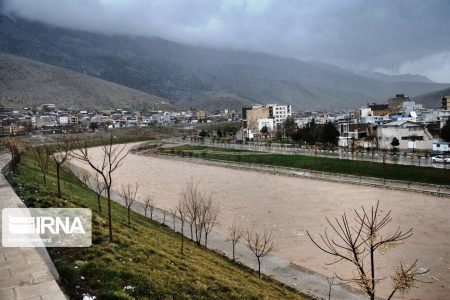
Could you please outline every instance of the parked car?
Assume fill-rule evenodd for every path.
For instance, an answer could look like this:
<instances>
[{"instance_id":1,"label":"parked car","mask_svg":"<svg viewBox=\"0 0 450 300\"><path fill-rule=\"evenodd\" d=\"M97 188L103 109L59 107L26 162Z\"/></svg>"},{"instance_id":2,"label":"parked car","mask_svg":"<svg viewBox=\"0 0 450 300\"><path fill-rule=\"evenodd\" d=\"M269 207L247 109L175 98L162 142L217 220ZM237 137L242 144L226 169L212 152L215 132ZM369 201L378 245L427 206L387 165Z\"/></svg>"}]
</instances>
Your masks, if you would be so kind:
<instances>
[{"instance_id":1,"label":"parked car","mask_svg":"<svg viewBox=\"0 0 450 300\"><path fill-rule=\"evenodd\" d=\"M438 155L433 157L432 158L432 163L450 163L450 157L446 157L442 155Z\"/></svg>"}]
</instances>

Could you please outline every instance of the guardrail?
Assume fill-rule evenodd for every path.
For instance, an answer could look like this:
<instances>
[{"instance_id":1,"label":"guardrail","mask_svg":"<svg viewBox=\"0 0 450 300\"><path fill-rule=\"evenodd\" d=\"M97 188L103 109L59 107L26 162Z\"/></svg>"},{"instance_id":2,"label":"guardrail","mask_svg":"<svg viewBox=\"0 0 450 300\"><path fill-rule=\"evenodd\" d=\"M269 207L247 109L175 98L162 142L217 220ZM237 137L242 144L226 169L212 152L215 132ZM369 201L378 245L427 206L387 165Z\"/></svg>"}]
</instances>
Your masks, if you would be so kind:
<instances>
[{"instance_id":1,"label":"guardrail","mask_svg":"<svg viewBox=\"0 0 450 300\"><path fill-rule=\"evenodd\" d=\"M440 185L423 183L411 181L406 181L354 175L319 171L305 169L285 167L269 165L226 161L214 159L206 159L194 157L182 157L175 154L157 152L156 155L186 161L190 161L207 165L222 166L231 168L255 171L282 175L314 178L312 179L331 181L335 182L385 188L405 191L436 195L442 197L450 197L450 185Z\"/></svg>"}]
</instances>

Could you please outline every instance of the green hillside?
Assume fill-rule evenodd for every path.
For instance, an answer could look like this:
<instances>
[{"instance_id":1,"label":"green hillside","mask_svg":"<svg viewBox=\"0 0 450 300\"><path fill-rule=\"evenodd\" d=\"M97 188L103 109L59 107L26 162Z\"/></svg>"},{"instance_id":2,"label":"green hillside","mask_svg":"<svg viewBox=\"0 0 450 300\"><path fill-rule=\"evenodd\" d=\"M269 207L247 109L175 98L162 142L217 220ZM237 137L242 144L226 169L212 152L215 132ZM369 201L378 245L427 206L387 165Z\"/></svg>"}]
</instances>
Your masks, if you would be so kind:
<instances>
[{"instance_id":1,"label":"green hillside","mask_svg":"<svg viewBox=\"0 0 450 300\"><path fill-rule=\"evenodd\" d=\"M278 283L266 278L259 280L253 271L243 266L236 264L212 251L201 248L191 242L187 242L184 255L180 255L180 235L160 224L133 213L131 226L127 226L126 209L118 204L113 203L113 223L115 244L108 243L106 208L102 213L98 213L94 194L73 175L67 171L63 171L62 178L63 199L57 199L56 194L54 166L51 165L47 185L44 185L39 172L35 168L35 163L29 154L25 154L19 167L19 173L9 176L10 181L26 204L30 207L84 207L91 208L93 212L93 246L88 248L49 248L49 252L60 274L63 287L71 298L81 299L81 295L87 293L100 299L305 299L301 295Z\"/></svg>"}]
</instances>

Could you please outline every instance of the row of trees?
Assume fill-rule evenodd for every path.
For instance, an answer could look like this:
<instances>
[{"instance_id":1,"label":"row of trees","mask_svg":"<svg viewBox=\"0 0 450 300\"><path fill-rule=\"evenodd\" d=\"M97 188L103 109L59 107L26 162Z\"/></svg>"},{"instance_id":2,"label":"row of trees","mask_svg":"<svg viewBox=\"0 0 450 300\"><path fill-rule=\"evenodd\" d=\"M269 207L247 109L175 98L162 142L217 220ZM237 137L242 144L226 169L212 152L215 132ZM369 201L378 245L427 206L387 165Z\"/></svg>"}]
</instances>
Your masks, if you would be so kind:
<instances>
[{"instance_id":1,"label":"row of trees","mask_svg":"<svg viewBox=\"0 0 450 300\"><path fill-rule=\"evenodd\" d=\"M297 128L292 125L292 121L288 117L283 125L286 129L286 135L290 137L293 141L299 144L303 143L308 144L316 144L320 143L329 146L338 144L339 132L334 125L330 121L322 125L315 123L314 119L302 128Z\"/></svg>"},{"instance_id":2,"label":"row of trees","mask_svg":"<svg viewBox=\"0 0 450 300\"><path fill-rule=\"evenodd\" d=\"M185 255L185 227L188 226L188 231L187 236L199 246L203 245L206 249L208 246L208 237L218 222L218 217L220 209L214 199L213 194L203 190L198 181L191 178L187 183L180 195L178 203L175 208L169 210L173 218L173 230L176 231L176 224L175 220L178 219L180 224L180 235L181 239L180 248L180 254ZM229 229L229 235L232 246L232 256L234 261L236 257L235 252L235 248L237 243L244 238L248 247L256 257L258 264L258 276L261 277L261 259L269 254L275 248L274 236L271 232L265 231L261 232L253 230L244 230L235 221ZM120 194L135 195L135 192L130 192L129 186ZM149 197L143 206L148 206ZM165 223L165 212L163 211L164 216L163 223ZM122 198L127 198L123 195Z\"/></svg>"},{"instance_id":3,"label":"row of trees","mask_svg":"<svg viewBox=\"0 0 450 300\"><path fill-rule=\"evenodd\" d=\"M102 193L106 194L107 201L109 237L109 241L113 242L112 214L111 207L111 191L113 180L112 174L120 167L121 163L128 153L127 144L118 145L114 145L112 133L108 138L101 137L101 156L98 160L94 160L89 154L89 148L86 140L83 140L78 137L73 138L68 135L64 135L60 140L54 143L43 143L36 145L28 145L20 141L14 137L8 138L4 141L10 151L12 158L12 170L14 171L20 159L21 152L25 149L29 150L36 164L36 168L40 170L45 185L46 184L50 166L50 161L54 161L56 171L57 191L58 198L61 198L62 194L60 181L61 167L71 159L75 159L88 165L94 173L96 180L92 181L87 173L80 176L83 181L91 186L97 195L99 210L101 210L101 206L100 201Z\"/></svg>"},{"instance_id":4,"label":"row of trees","mask_svg":"<svg viewBox=\"0 0 450 300\"><path fill-rule=\"evenodd\" d=\"M11 168L13 173L15 171L19 162L20 162L21 154L24 150L29 149L36 163L36 167L42 172L44 184L47 184L47 177L49 170L49 164L52 159L56 165L57 183L57 187L58 197L61 197L60 174L61 167L70 157L70 152L72 148L74 140L65 135L60 142L51 144L52 143L43 143L39 145L32 145L24 143L16 137L9 137L4 139L3 142L8 149L11 155Z\"/></svg>"}]
</instances>

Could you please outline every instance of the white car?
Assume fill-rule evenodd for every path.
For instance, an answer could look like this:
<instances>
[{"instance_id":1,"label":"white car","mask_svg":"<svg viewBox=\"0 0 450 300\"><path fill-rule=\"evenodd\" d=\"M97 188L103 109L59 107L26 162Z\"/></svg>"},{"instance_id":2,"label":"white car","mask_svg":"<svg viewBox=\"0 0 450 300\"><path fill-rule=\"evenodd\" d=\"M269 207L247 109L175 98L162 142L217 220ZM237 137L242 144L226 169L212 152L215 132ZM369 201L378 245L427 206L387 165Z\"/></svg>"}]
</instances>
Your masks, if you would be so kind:
<instances>
[{"instance_id":1,"label":"white car","mask_svg":"<svg viewBox=\"0 0 450 300\"><path fill-rule=\"evenodd\" d=\"M432 158L432 163L450 163L450 157L445 157L442 155L438 155L433 157Z\"/></svg>"}]
</instances>

